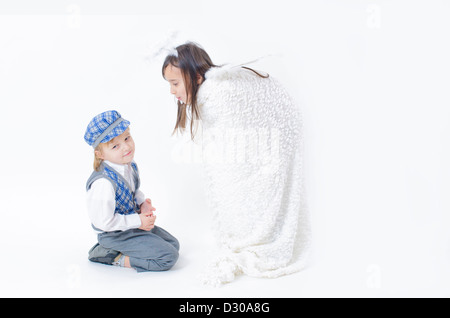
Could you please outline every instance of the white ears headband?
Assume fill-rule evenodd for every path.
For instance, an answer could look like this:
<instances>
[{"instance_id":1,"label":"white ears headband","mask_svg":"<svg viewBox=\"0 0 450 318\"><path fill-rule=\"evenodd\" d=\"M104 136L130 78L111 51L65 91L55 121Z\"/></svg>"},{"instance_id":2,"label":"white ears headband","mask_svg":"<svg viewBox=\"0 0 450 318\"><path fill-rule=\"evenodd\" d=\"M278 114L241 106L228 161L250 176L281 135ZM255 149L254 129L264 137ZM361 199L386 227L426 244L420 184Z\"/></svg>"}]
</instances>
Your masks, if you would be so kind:
<instances>
[{"instance_id":1,"label":"white ears headband","mask_svg":"<svg viewBox=\"0 0 450 318\"><path fill-rule=\"evenodd\" d=\"M160 39L154 39L150 44L146 54L146 60L152 63L162 58L162 59L169 55L172 55L178 57L178 53L176 47L186 42L187 41L181 41L180 32L179 30L170 30L164 34Z\"/></svg>"}]
</instances>

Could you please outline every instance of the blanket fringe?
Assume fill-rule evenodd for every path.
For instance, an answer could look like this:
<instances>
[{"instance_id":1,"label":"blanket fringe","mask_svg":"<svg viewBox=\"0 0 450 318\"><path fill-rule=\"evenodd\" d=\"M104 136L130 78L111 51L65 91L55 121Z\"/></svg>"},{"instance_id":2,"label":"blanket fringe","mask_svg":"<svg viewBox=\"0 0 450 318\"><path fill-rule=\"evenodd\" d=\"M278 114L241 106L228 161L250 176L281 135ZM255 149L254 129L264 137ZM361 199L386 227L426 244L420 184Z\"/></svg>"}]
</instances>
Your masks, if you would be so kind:
<instances>
[{"instance_id":1,"label":"blanket fringe","mask_svg":"<svg viewBox=\"0 0 450 318\"><path fill-rule=\"evenodd\" d=\"M214 287L219 287L234 280L236 276L242 272L233 256L231 254L226 256L220 256L210 263L205 270L199 277L200 281L204 284Z\"/></svg>"}]
</instances>

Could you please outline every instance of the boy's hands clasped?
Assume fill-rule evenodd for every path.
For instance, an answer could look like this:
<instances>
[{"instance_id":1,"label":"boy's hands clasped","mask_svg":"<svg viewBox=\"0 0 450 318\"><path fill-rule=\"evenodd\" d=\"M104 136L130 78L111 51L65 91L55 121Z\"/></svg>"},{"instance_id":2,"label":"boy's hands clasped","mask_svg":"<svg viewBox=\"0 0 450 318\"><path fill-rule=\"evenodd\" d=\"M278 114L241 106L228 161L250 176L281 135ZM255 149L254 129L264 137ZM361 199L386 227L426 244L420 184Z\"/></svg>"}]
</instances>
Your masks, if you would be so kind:
<instances>
[{"instance_id":1,"label":"boy's hands clasped","mask_svg":"<svg viewBox=\"0 0 450 318\"><path fill-rule=\"evenodd\" d=\"M141 220L141 226L138 228L145 231L149 231L153 229L155 225L154 224L157 216L152 213L157 210L152 206L151 201L150 199L147 199L141 204L140 209L141 207L141 212L139 216Z\"/></svg>"}]
</instances>

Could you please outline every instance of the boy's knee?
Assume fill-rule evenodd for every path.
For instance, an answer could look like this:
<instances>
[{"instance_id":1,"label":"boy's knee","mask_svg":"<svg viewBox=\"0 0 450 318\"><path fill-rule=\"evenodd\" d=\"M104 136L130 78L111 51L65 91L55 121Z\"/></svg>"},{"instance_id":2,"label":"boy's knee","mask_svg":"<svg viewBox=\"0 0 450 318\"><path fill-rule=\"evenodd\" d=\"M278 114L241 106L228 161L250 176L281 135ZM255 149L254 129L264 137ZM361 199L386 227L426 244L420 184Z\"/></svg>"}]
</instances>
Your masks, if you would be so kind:
<instances>
[{"instance_id":1,"label":"boy's knee","mask_svg":"<svg viewBox=\"0 0 450 318\"><path fill-rule=\"evenodd\" d=\"M160 264L163 271L170 270L176 263L178 259L179 255L178 250L175 248L173 248L166 254L164 258Z\"/></svg>"},{"instance_id":2,"label":"boy's knee","mask_svg":"<svg viewBox=\"0 0 450 318\"><path fill-rule=\"evenodd\" d=\"M174 239L173 246L175 247L178 252L180 248L180 246L179 242L175 237Z\"/></svg>"},{"instance_id":3,"label":"boy's knee","mask_svg":"<svg viewBox=\"0 0 450 318\"><path fill-rule=\"evenodd\" d=\"M179 255L177 250L174 249L171 253L168 254L163 266L164 268L164 270L168 270L172 268L176 263L178 260Z\"/></svg>"}]
</instances>

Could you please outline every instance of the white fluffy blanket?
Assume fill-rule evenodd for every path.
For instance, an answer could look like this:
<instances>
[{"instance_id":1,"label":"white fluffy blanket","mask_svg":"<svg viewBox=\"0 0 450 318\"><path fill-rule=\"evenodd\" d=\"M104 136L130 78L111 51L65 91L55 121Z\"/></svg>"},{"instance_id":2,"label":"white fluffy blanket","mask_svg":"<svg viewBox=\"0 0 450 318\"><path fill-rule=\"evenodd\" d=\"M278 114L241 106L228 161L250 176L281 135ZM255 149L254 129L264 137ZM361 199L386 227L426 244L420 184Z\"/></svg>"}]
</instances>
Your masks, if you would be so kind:
<instances>
[{"instance_id":1,"label":"white fluffy blanket","mask_svg":"<svg viewBox=\"0 0 450 318\"><path fill-rule=\"evenodd\" d=\"M198 96L198 102L201 110L203 133L203 157L205 169L207 196L213 215L213 227L219 246L217 255L207 267L202 277L204 283L216 286L233 280L237 274L243 273L250 276L274 278L301 270L306 264L310 238L310 233L303 191L301 119L299 109L283 87L273 78L264 79L250 71L236 66L225 66L220 68L213 68L206 75L206 80L201 86Z\"/></svg>"}]
</instances>

